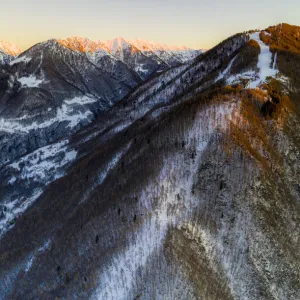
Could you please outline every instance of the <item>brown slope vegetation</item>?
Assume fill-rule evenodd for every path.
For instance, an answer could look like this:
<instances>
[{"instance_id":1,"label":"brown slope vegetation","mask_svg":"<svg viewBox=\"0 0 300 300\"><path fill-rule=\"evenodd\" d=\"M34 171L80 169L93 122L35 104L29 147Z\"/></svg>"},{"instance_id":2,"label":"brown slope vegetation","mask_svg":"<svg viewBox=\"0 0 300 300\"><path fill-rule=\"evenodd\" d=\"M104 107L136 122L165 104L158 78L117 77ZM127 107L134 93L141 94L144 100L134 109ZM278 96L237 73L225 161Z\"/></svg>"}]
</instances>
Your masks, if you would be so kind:
<instances>
[{"instance_id":1,"label":"brown slope vegetation","mask_svg":"<svg viewBox=\"0 0 300 300\"><path fill-rule=\"evenodd\" d=\"M300 87L300 27L287 24L283 23L272 27L267 28L266 30L270 35L262 33L261 37L263 41L270 45L270 50L275 54L277 51L277 65L279 69L283 74L291 79L293 88L299 91Z\"/></svg>"},{"instance_id":2,"label":"brown slope vegetation","mask_svg":"<svg viewBox=\"0 0 300 300\"><path fill-rule=\"evenodd\" d=\"M244 45L237 55L237 56L231 67L231 73L234 74L241 73L246 71L250 69L256 69L258 60L258 56L260 52L260 48L257 42L253 40L251 40L245 45Z\"/></svg>"},{"instance_id":3,"label":"brown slope vegetation","mask_svg":"<svg viewBox=\"0 0 300 300\"><path fill-rule=\"evenodd\" d=\"M205 251L205 247L201 244L201 240L192 237L185 227L181 229L173 229L168 232L165 244L165 255L168 257L169 263L175 263L180 267L184 268L184 272L188 274L189 280L195 285L194 297L196 298L203 297L203 299L209 299L214 300L222 299L227 300L234 299L224 279L224 274L215 271L210 264L210 260Z\"/></svg>"}]
</instances>

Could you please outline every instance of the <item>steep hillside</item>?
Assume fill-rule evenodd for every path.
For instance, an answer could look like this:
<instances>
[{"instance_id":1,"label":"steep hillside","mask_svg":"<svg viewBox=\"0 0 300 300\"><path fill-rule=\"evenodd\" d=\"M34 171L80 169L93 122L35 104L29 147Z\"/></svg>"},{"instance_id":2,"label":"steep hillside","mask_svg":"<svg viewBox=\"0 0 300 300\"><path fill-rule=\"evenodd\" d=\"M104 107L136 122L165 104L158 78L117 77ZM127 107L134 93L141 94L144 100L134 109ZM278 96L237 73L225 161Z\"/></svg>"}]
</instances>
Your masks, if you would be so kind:
<instances>
[{"instance_id":1,"label":"steep hillside","mask_svg":"<svg viewBox=\"0 0 300 300\"><path fill-rule=\"evenodd\" d=\"M0 93L0 133L1 147L0 164L10 161L15 157L29 153L39 147L45 146L59 137L66 137L72 132L85 125L122 98L131 91L133 87L140 83L139 78L129 84L130 77L125 81L110 74L104 70L91 63L86 56L71 50L53 39L35 46L20 55L1 70L0 77L1 86Z\"/></svg>"},{"instance_id":2,"label":"steep hillside","mask_svg":"<svg viewBox=\"0 0 300 300\"><path fill-rule=\"evenodd\" d=\"M280 63L272 46L264 37L274 38L274 33L267 31L238 34L226 40L189 63L167 71L143 84L100 116L92 123L67 139L58 140L51 144L2 167L0 171L2 216L0 210L0 294L3 299L254 299L298 299L300 292L300 260L297 252L299 247L300 203L299 178L300 133L299 90ZM289 59L298 59L291 55Z\"/></svg>"},{"instance_id":3,"label":"steep hillside","mask_svg":"<svg viewBox=\"0 0 300 300\"><path fill-rule=\"evenodd\" d=\"M280 69L283 74L292 80L292 84L295 88L300 89L300 29L298 26L294 26L287 24L282 23L276 26L270 27L264 32L262 33L261 37L264 42L270 45L270 48L274 56L274 64Z\"/></svg>"}]
</instances>

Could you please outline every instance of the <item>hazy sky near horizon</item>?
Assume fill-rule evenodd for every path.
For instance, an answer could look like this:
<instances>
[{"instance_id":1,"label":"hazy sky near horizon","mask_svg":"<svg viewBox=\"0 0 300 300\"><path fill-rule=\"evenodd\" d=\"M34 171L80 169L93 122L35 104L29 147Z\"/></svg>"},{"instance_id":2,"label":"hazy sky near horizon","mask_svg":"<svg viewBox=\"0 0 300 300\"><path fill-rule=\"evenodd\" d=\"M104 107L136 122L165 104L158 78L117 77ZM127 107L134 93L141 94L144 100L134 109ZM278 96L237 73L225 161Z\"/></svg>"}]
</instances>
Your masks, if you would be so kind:
<instances>
[{"instance_id":1,"label":"hazy sky near horizon","mask_svg":"<svg viewBox=\"0 0 300 300\"><path fill-rule=\"evenodd\" d=\"M225 38L235 33L256 28L264 28L268 26L283 22L300 25L300 0L247 0L225 0L159 0L146 1L140 0L132 0L128 1L114 0L107 1L101 0L11 0L1 3L0 20L0 39L12 42L25 49L36 43L52 38L64 38L70 36L81 36L90 38L94 40L106 40L121 36L127 39L141 38L171 45L184 45L196 48L208 48L212 47Z\"/></svg>"}]
</instances>

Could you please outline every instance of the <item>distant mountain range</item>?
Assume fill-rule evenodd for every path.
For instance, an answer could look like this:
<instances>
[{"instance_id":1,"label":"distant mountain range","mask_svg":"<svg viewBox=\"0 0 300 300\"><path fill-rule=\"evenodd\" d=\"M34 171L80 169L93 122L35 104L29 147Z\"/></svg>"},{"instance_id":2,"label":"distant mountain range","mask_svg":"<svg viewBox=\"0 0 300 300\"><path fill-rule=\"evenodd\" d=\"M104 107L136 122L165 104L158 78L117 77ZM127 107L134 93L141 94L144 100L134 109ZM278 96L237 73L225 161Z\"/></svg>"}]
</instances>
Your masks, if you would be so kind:
<instances>
[{"instance_id":1,"label":"distant mountain range","mask_svg":"<svg viewBox=\"0 0 300 300\"><path fill-rule=\"evenodd\" d=\"M59 39L56 41L76 52L84 53L93 64L110 69L124 69L118 61L125 63L127 67L138 74L141 79L145 80L155 73L167 70L168 68L180 65L196 57L204 51L200 50L196 50L186 47L174 47L138 39L129 41L119 37L115 39L107 41L93 41L89 39L80 37L72 37L65 39ZM0 44L0 62L5 63L9 62L22 53L21 49L17 46L10 43L2 41ZM112 65L118 64L117 68Z\"/></svg>"}]
</instances>

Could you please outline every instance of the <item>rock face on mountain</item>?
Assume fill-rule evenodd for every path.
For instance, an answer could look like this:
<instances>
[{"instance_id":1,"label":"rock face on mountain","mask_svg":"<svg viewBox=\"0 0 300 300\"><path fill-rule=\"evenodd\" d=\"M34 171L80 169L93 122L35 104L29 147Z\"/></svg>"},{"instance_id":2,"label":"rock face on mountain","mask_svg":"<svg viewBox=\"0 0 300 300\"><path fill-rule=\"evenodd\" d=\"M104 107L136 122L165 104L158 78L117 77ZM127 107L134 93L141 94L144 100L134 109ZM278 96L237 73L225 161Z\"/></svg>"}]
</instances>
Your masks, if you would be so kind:
<instances>
[{"instance_id":1,"label":"rock face on mountain","mask_svg":"<svg viewBox=\"0 0 300 300\"><path fill-rule=\"evenodd\" d=\"M100 42L94 42L85 38L74 37L63 40L58 40L58 42L72 50L86 55L89 60L94 64L107 72L111 75L116 78L120 81L125 83L132 87L134 87L143 81L142 80L141 77L132 69L121 60L116 57L112 55L110 49Z\"/></svg>"},{"instance_id":2,"label":"rock face on mountain","mask_svg":"<svg viewBox=\"0 0 300 300\"><path fill-rule=\"evenodd\" d=\"M0 168L0 229L0 294L3 299L239 299L298 299L300 292L300 259L297 253L299 248L300 202L299 182L300 168L300 99L299 70L292 67L299 64L300 48L295 38L300 34L300 28L283 24L262 31L238 34L226 40L189 63L169 70L147 81L100 116L94 122L67 138L63 138L16 159Z\"/></svg>"},{"instance_id":3,"label":"rock face on mountain","mask_svg":"<svg viewBox=\"0 0 300 300\"><path fill-rule=\"evenodd\" d=\"M0 41L0 65L4 65L7 64L22 52L22 50L17 46L9 42L5 41Z\"/></svg>"}]
</instances>

